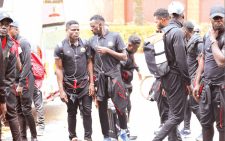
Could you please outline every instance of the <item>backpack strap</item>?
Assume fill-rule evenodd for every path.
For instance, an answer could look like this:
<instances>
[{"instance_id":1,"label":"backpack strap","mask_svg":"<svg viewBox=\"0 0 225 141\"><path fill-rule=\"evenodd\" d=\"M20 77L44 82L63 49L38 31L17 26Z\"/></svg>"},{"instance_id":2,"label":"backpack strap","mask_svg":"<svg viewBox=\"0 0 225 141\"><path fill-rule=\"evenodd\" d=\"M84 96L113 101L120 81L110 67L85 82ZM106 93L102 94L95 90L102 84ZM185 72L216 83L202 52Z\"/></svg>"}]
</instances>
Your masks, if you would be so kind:
<instances>
[{"instance_id":1,"label":"backpack strap","mask_svg":"<svg viewBox=\"0 0 225 141\"><path fill-rule=\"evenodd\" d=\"M83 38L79 37L81 40L81 41L84 45L85 48L87 45L87 40Z\"/></svg>"}]
</instances>

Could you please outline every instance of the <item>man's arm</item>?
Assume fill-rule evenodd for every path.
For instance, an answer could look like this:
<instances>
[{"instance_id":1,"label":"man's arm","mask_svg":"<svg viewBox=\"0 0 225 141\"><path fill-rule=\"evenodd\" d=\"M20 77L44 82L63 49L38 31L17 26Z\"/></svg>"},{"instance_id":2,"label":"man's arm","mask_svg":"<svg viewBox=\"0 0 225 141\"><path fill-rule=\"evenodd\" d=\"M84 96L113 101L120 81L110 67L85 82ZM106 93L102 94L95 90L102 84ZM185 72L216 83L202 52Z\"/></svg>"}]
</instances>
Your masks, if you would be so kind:
<instances>
[{"instance_id":1,"label":"man's arm","mask_svg":"<svg viewBox=\"0 0 225 141\"><path fill-rule=\"evenodd\" d=\"M212 45L212 50L214 58L219 67L225 67L225 48L224 50L220 50L220 49L217 42L214 42Z\"/></svg>"},{"instance_id":2,"label":"man's arm","mask_svg":"<svg viewBox=\"0 0 225 141\"><path fill-rule=\"evenodd\" d=\"M97 51L102 54L108 53L109 54L118 60L122 61L126 61L127 59L126 51L124 50L117 52L114 51L106 47L102 47L98 46Z\"/></svg>"},{"instance_id":3,"label":"man's arm","mask_svg":"<svg viewBox=\"0 0 225 141\"><path fill-rule=\"evenodd\" d=\"M57 58L55 58L56 69L56 73L58 85L60 94L60 97L63 102L68 102L67 96L63 89L63 73L62 64L62 60Z\"/></svg>"},{"instance_id":4,"label":"man's arm","mask_svg":"<svg viewBox=\"0 0 225 141\"><path fill-rule=\"evenodd\" d=\"M89 59L87 59L87 67L89 74L90 83L89 90L89 96L93 96L95 92L94 87L93 72L93 63L91 58Z\"/></svg>"},{"instance_id":5,"label":"man's arm","mask_svg":"<svg viewBox=\"0 0 225 141\"><path fill-rule=\"evenodd\" d=\"M217 42L214 42L212 45L212 50L214 58L219 67L225 67L225 60L224 51L220 50L220 49ZM218 36L219 31L218 30L216 31L211 27L213 26L210 26L209 31L209 37L211 41L216 40L216 39Z\"/></svg>"}]
</instances>

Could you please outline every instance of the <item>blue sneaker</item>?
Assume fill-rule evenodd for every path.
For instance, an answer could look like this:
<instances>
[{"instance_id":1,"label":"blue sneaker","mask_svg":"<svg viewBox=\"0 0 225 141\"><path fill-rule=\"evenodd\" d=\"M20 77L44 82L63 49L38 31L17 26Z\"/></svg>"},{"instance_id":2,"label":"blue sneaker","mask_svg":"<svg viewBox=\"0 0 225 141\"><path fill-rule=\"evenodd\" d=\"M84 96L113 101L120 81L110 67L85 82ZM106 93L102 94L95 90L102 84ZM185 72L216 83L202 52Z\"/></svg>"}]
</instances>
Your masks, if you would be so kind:
<instances>
[{"instance_id":1,"label":"blue sneaker","mask_svg":"<svg viewBox=\"0 0 225 141\"><path fill-rule=\"evenodd\" d=\"M122 141L130 141L129 137L128 139L127 133L123 133L125 134L120 134L120 139L121 137Z\"/></svg>"},{"instance_id":2,"label":"blue sneaker","mask_svg":"<svg viewBox=\"0 0 225 141\"><path fill-rule=\"evenodd\" d=\"M191 138L192 137L191 132L191 130L184 130L184 127L180 132L181 135L185 138Z\"/></svg>"},{"instance_id":3,"label":"blue sneaker","mask_svg":"<svg viewBox=\"0 0 225 141\"><path fill-rule=\"evenodd\" d=\"M111 141L111 138L104 138L103 141Z\"/></svg>"}]
</instances>

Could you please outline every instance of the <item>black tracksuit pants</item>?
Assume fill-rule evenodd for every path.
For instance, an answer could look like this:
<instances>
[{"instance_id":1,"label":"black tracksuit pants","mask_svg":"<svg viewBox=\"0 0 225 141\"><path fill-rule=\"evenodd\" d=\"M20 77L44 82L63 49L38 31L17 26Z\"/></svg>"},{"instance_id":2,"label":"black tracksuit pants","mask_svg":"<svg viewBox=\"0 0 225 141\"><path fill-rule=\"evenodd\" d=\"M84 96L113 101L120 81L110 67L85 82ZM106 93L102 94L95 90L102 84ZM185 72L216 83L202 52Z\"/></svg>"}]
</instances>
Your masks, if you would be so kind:
<instances>
[{"instance_id":1,"label":"black tracksuit pants","mask_svg":"<svg viewBox=\"0 0 225 141\"><path fill-rule=\"evenodd\" d=\"M216 127L219 132L219 141L225 141L225 88L221 88L221 86L210 85L211 95L211 103L208 109L204 108L203 101L205 98L206 94L205 85L202 91L201 96L200 106L201 110L200 109L201 118L200 122L201 122L203 134L203 141L213 141L214 131L213 123L216 122ZM220 95L220 93L222 90L222 95Z\"/></svg>"},{"instance_id":2,"label":"black tracksuit pants","mask_svg":"<svg viewBox=\"0 0 225 141\"><path fill-rule=\"evenodd\" d=\"M99 105L99 114L102 131L103 136L104 134L104 138L109 138L109 124L107 111L108 105L108 97L105 96L103 100L104 101L98 101ZM122 116L120 113L116 108L116 110L117 112L120 125L120 128L123 129L127 129L127 119L126 112L124 111L120 111L122 112Z\"/></svg>"},{"instance_id":3,"label":"black tracksuit pants","mask_svg":"<svg viewBox=\"0 0 225 141\"><path fill-rule=\"evenodd\" d=\"M34 90L35 77L34 79L33 73L30 73L28 77L27 87L25 87L23 88L23 92L22 96L17 96L17 104L16 109L17 107L17 113L19 118L20 128L22 140L26 141L27 140L27 136L26 131L27 125L27 123L29 127L31 132L31 138L37 138L37 134L35 122L34 118L32 114L32 102Z\"/></svg>"},{"instance_id":4,"label":"black tracksuit pants","mask_svg":"<svg viewBox=\"0 0 225 141\"><path fill-rule=\"evenodd\" d=\"M200 108L199 103L195 100L193 96L190 96L190 97L187 104L186 110L186 114L184 116L184 130L190 130L190 123L192 111L194 113L199 121L200 123L200 116L201 118L200 112Z\"/></svg>"},{"instance_id":5,"label":"black tracksuit pants","mask_svg":"<svg viewBox=\"0 0 225 141\"><path fill-rule=\"evenodd\" d=\"M79 106L79 101L80 100L82 101L82 108L81 112L83 113L83 124L85 131L84 139L91 139L92 131L92 120L91 116L92 102L92 97L91 97L87 95L84 96L80 99L79 99L78 101L77 97L74 103L70 98L70 95L67 95L68 99L67 108L68 117L68 121L69 139L71 140L76 137L77 137L76 132L76 120L77 110Z\"/></svg>"},{"instance_id":6,"label":"black tracksuit pants","mask_svg":"<svg viewBox=\"0 0 225 141\"><path fill-rule=\"evenodd\" d=\"M166 93L169 106L169 117L168 119L161 130L156 136L153 140L154 141L162 141L167 135L169 136L168 140L171 141L179 141L181 140L180 135L178 131L177 125L178 125L183 121L184 117L184 111L187 98L187 92L186 88L185 83L182 79L180 75L174 74L170 72L168 74L162 77L161 78L161 82L164 89Z\"/></svg>"},{"instance_id":7,"label":"black tracksuit pants","mask_svg":"<svg viewBox=\"0 0 225 141\"><path fill-rule=\"evenodd\" d=\"M159 115L161 119L160 122L161 120L161 124L163 124L168 120L169 110L169 105L167 99L167 98L162 95L162 88L160 85L160 93L158 93L155 97L156 103L157 101L157 106L159 111Z\"/></svg>"},{"instance_id":8,"label":"black tracksuit pants","mask_svg":"<svg viewBox=\"0 0 225 141\"><path fill-rule=\"evenodd\" d=\"M7 109L6 116L6 120L8 120L12 136L13 140L14 141L21 141L21 137L19 128L19 124L17 115L16 110L16 97L15 93L10 92L8 96L7 95L6 103ZM0 141L1 141L1 131L2 127L1 127L2 125L0 124ZM15 91L14 89L13 91Z\"/></svg>"}]
</instances>

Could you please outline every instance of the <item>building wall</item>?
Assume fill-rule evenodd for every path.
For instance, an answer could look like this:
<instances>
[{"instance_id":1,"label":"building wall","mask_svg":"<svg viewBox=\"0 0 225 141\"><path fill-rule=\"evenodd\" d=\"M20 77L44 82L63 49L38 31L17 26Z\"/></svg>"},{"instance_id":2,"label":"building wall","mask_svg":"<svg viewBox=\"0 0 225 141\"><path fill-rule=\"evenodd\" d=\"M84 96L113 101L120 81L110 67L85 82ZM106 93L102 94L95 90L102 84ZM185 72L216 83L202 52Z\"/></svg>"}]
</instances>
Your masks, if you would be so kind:
<instances>
[{"instance_id":1,"label":"building wall","mask_svg":"<svg viewBox=\"0 0 225 141\"><path fill-rule=\"evenodd\" d=\"M209 17L210 13L210 10L213 5L220 5L224 6L225 5L224 0L199 0L200 6L199 4L200 8L199 10L200 16L199 14L200 23L210 22L209 21L209 19L210 15Z\"/></svg>"},{"instance_id":2,"label":"building wall","mask_svg":"<svg viewBox=\"0 0 225 141\"><path fill-rule=\"evenodd\" d=\"M64 0L63 2L64 6L66 21L72 20L76 20L81 24L89 24L89 21L92 15L99 14L103 16L107 22L114 22L114 1L116 0Z\"/></svg>"}]
</instances>

